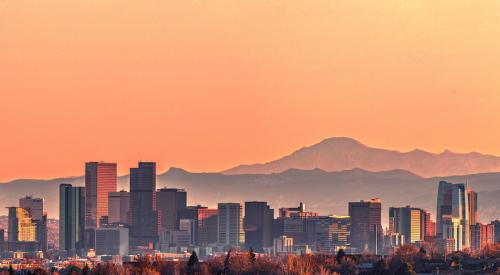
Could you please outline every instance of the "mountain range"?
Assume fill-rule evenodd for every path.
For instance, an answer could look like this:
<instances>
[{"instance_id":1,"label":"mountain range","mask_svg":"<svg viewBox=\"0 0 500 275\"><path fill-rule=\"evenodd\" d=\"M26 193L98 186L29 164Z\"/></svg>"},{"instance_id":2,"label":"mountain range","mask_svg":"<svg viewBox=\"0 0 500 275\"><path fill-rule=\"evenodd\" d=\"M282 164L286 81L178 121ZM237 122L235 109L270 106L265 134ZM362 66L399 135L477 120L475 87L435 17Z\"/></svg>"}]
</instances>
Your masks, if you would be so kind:
<instances>
[{"instance_id":1,"label":"mountain range","mask_svg":"<svg viewBox=\"0 0 500 275\"><path fill-rule=\"evenodd\" d=\"M479 219L485 223L500 217L500 173L495 172L479 173L473 172L467 174L461 171L493 171L497 161L496 157L476 153L464 154L456 154L449 152L437 155L420 151L404 153L368 147L352 139L346 138L332 138L315 145L303 148L279 160L259 165L241 166L219 173L194 173L178 168L171 168L167 171L158 175L157 187L184 188L188 193L188 203L216 207L218 202L241 202L253 200L267 201L274 208L297 206L299 202L304 202L309 210L325 214L346 215L348 202L377 197L383 200L383 223L387 225L388 207L393 206L401 206L410 205L427 209L435 214L437 186L440 180L455 182L468 182L478 194L479 208ZM84 186L84 178L80 176L47 180L22 179L0 184L0 215L6 215L6 206L17 205L20 197L27 195L32 195L44 198L49 217L58 218L58 186L62 183L69 183L79 186ZM128 190L129 178L127 175L118 177L119 189ZM446 164L446 168L432 167L426 159L435 165L439 163ZM421 176L435 173L447 176ZM330 159L334 164L328 165Z\"/></svg>"},{"instance_id":2,"label":"mountain range","mask_svg":"<svg viewBox=\"0 0 500 275\"><path fill-rule=\"evenodd\" d=\"M391 150L369 147L352 138L342 137L333 137L308 147L304 147L284 157L266 163L242 165L223 171L224 174L264 174L279 173L292 168L307 170L318 168L327 171L339 171L357 168L373 171L385 171L395 169L402 169L424 177L459 175L500 171L500 157L473 152L469 153L456 153L446 150L440 154L436 154L416 149L409 152L402 152Z\"/></svg>"}]
</instances>

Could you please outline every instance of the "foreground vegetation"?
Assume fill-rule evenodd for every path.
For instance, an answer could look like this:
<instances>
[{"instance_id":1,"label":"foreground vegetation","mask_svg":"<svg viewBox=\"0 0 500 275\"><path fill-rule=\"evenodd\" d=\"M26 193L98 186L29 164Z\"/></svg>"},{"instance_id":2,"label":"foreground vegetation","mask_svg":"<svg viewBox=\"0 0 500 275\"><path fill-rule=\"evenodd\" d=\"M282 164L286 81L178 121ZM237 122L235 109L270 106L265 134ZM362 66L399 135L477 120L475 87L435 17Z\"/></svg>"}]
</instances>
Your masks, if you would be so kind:
<instances>
[{"instance_id":1,"label":"foreground vegetation","mask_svg":"<svg viewBox=\"0 0 500 275\"><path fill-rule=\"evenodd\" d=\"M500 244L488 246L482 253L474 254L466 252L458 252L445 256L433 253L428 253L423 249L419 250L411 246L405 246L399 249L394 255L385 258L369 255L355 256L345 255L342 250L336 255L307 255L299 256L289 255L281 257L259 257L252 252L230 252L225 256L214 257L204 262L198 260L196 253L192 254L188 261L167 261L147 256L138 258L137 261L121 265L101 263L91 268L82 264L74 263L60 270L52 270L48 271L41 269L16 271L11 268L0 271L0 274L125 274L195 274L203 275L216 274L317 274L325 275L330 274L398 274L435 273L445 274L450 273L473 274L477 273L488 274L500 274Z\"/></svg>"}]
</instances>

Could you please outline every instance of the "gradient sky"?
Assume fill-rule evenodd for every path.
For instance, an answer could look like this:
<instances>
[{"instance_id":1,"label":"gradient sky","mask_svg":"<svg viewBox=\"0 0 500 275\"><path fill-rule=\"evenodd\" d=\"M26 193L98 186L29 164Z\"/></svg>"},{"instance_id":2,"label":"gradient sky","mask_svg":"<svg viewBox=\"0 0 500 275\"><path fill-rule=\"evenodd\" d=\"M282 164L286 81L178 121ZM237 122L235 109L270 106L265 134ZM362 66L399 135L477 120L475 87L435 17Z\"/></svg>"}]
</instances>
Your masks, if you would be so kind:
<instances>
[{"instance_id":1,"label":"gradient sky","mask_svg":"<svg viewBox=\"0 0 500 275\"><path fill-rule=\"evenodd\" d=\"M162 171L173 165L193 171L219 171L238 164L267 161L331 136L351 136L369 145L401 150L419 148L435 152L447 149L460 152L477 151L500 155L500 1L466 0L343 1L331 0L306 1L190 0L150 0L146 1L114 0L69 1L65 0L0 0L0 182L18 178L48 178L84 174L84 161L97 160L118 162L120 173L124 173L139 160L155 160Z\"/></svg>"}]
</instances>

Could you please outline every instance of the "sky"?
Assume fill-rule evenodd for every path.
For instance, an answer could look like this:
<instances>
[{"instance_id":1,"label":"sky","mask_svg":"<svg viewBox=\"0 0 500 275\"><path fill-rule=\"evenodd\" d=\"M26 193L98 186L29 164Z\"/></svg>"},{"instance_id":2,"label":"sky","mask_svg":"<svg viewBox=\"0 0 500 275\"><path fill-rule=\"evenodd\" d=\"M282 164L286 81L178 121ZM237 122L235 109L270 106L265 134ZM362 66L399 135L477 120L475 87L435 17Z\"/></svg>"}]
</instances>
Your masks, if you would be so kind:
<instances>
[{"instance_id":1,"label":"sky","mask_svg":"<svg viewBox=\"0 0 500 275\"><path fill-rule=\"evenodd\" d=\"M349 136L371 146L407 151L417 148L437 153L447 149L458 152L476 151L500 155L500 0L442 0L360 1L319 0L315 1L179 0L91 0L85 1L51 0L0 0L0 182L20 178L48 178L83 175L85 161L117 161L120 174L124 174L140 160L158 162L159 172L173 166L192 171L220 171L239 164L269 161L332 136Z\"/></svg>"}]
</instances>

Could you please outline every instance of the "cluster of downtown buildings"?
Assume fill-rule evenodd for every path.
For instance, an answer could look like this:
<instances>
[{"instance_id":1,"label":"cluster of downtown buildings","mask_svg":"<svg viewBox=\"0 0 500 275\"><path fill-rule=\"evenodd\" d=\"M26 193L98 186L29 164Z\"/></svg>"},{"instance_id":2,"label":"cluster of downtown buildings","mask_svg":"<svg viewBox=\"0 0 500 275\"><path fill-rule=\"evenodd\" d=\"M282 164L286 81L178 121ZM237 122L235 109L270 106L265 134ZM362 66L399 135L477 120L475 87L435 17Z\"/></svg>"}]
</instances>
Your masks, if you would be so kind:
<instances>
[{"instance_id":1,"label":"cluster of downtown buildings","mask_svg":"<svg viewBox=\"0 0 500 275\"><path fill-rule=\"evenodd\" d=\"M500 220L483 225L477 221L477 194L466 184L439 183L436 221L431 220L431 214L424 209L409 207L389 207L389 227L384 230L381 223L382 202L378 199L348 203L348 216L323 216L307 210L301 202L298 207L280 208L276 219L274 210L266 202L250 201L243 203L218 203L216 210L199 205L187 206L187 193L184 189L156 188L156 164L152 162L139 162L138 167L130 169L130 191L117 191L117 167L116 163L88 162L85 167L85 188L64 184L59 185L59 247L57 253L59 258L100 256L125 257L129 255L160 253L172 255L195 251L202 257L224 252L230 249L252 249L256 252L277 255L293 253L336 253L340 248L351 254L367 253L378 254L389 254L400 246L410 244L418 247L433 246L446 253L467 248L478 251L491 243L500 242ZM0 238L0 249L14 258L17 253L29 253L41 258L47 250L47 215L43 213L43 199L30 197L20 199L19 207L9 207L8 239ZM2 230L0 237L5 236Z\"/></svg>"}]
</instances>

